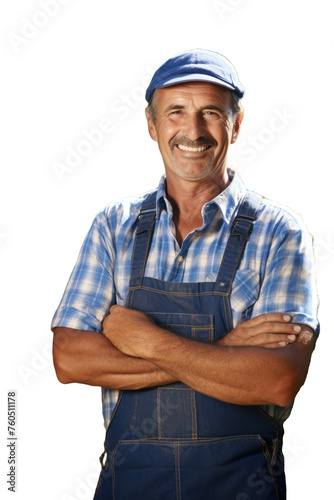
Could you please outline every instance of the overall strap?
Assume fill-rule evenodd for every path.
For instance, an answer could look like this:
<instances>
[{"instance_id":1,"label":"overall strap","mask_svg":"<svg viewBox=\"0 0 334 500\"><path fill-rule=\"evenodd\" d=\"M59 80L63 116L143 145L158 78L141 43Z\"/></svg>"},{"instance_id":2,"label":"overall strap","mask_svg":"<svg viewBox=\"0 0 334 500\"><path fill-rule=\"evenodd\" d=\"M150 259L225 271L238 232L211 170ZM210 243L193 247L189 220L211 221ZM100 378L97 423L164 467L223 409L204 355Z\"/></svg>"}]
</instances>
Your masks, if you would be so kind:
<instances>
[{"instance_id":1,"label":"overall strap","mask_svg":"<svg viewBox=\"0 0 334 500\"><path fill-rule=\"evenodd\" d=\"M131 265L130 282L129 287L132 288L140 287L143 279L147 259L152 239L156 217L156 190L147 196L142 205L138 218L138 224L136 232Z\"/></svg>"},{"instance_id":2,"label":"overall strap","mask_svg":"<svg viewBox=\"0 0 334 500\"><path fill-rule=\"evenodd\" d=\"M262 199L260 195L250 191L247 191L237 214L234 220L222 262L217 277L215 287L215 291L226 294L230 293L234 277L240 262L246 245L251 235L256 217L256 213Z\"/></svg>"}]
</instances>

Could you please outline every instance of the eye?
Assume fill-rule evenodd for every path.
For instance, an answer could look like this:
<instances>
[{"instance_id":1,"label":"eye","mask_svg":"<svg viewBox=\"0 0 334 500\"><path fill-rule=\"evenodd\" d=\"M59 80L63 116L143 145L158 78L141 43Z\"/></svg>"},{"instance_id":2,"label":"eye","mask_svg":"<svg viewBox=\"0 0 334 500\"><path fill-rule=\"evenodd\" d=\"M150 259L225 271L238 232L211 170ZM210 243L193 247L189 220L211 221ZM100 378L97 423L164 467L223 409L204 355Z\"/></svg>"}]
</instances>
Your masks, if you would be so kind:
<instances>
[{"instance_id":1,"label":"eye","mask_svg":"<svg viewBox=\"0 0 334 500\"><path fill-rule=\"evenodd\" d=\"M217 112L210 110L206 110L208 111L204 111L204 115L209 117L212 118L218 118L220 116Z\"/></svg>"}]
</instances>

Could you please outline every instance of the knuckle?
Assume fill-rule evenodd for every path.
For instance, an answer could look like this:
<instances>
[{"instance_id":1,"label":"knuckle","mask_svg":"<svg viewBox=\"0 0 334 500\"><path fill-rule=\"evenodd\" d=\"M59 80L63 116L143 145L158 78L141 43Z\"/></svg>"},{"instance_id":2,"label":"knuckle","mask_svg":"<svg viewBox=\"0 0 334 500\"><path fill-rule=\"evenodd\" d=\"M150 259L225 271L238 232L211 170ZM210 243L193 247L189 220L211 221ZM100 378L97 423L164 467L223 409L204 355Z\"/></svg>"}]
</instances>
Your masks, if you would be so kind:
<instances>
[{"instance_id":1,"label":"knuckle","mask_svg":"<svg viewBox=\"0 0 334 500\"><path fill-rule=\"evenodd\" d=\"M272 329L272 323L270 322L266 322L262 324L261 324L259 328L261 333L265 334L271 331Z\"/></svg>"}]
</instances>

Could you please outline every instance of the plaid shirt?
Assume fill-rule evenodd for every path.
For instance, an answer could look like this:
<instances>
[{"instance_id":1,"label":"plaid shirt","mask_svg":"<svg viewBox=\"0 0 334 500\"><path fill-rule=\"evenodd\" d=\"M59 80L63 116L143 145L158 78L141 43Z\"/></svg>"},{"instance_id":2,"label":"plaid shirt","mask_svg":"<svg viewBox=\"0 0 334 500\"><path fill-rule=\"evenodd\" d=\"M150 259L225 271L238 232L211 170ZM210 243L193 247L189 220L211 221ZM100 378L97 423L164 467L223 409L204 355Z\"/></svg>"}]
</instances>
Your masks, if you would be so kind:
<instances>
[{"instance_id":1,"label":"plaid shirt","mask_svg":"<svg viewBox=\"0 0 334 500\"><path fill-rule=\"evenodd\" d=\"M291 315L294 322L310 325L318 333L317 308L318 304L316 289L312 239L299 216L271 201L264 199L258 210L256 222L233 282L231 304L234 325L258 315L271 312L283 312ZM52 328L57 326L100 332L102 322L112 304L126 305L130 272L131 260L138 215L144 195L138 197L112 203L97 214L85 240L61 301L52 321ZM180 248L176 239L172 216L172 208L166 196L164 176L160 182L157 193L157 218L145 275L157 279L176 282L202 282L215 280L227 242L233 221L246 190L238 175L229 169L231 183L224 191L202 208L203 226L188 234ZM107 427L118 397L118 391L102 388L103 414Z\"/></svg>"}]
</instances>

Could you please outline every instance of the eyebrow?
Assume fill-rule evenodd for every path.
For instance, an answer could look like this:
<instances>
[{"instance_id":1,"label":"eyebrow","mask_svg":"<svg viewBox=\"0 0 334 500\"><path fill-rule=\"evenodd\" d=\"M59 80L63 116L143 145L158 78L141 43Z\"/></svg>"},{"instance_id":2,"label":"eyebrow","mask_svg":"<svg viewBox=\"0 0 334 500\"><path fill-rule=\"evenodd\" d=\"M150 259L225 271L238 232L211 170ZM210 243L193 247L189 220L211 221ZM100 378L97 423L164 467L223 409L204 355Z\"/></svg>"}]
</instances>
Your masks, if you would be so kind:
<instances>
[{"instance_id":1,"label":"eyebrow","mask_svg":"<svg viewBox=\"0 0 334 500\"><path fill-rule=\"evenodd\" d=\"M172 104L173 105L169 105L165 110L166 112L174 110L176 110L180 109L180 110L185 108L186 107L182 105Z\"/></svg>"},{"instance_id":2,"label":"eyebrow","mask_svg":"<svg viewBox=\"0 0 334 500\"><path fill-rule=\"evenodd\" d=\"M201 109L201 111L206 110L218 111L220 113L225 116L228 116L229 113L220 107L215 105L206 105L208 106L203 106ZM165 112L167 112L175 110L180 110L185 109L185 106L184 105L174 104L170 104L165 110Z\"/></svg>"}]
</instances>

